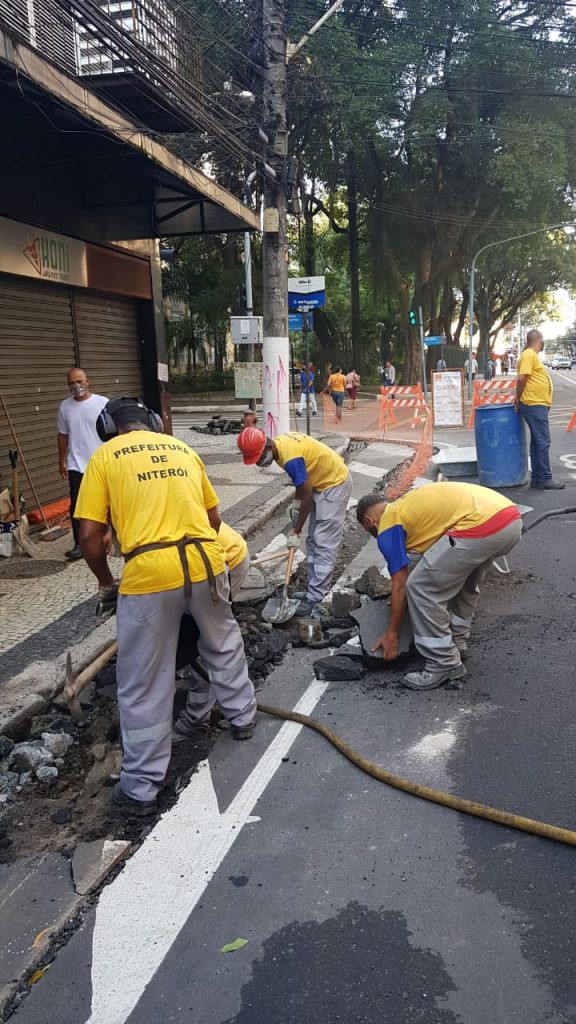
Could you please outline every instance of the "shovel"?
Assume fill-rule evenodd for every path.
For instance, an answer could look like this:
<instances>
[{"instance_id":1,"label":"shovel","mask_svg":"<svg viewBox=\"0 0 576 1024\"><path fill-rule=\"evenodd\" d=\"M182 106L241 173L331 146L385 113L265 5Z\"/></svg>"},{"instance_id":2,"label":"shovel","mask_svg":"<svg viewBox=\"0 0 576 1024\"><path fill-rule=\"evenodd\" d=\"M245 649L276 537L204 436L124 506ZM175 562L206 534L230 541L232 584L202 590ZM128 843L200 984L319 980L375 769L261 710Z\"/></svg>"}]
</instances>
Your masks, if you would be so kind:
<instances>
[{"instance_id":1,"label":"shovel","mask_svg":"<svg viewBox=\"0 0 576 1024\"><path fill-rule=\"evenodd\" d=\"M22 517L20 513L20 496L18 470L17 468L18 450L9 450L8 454L12 473L12 485L13 495L14 517L17 524L13 531L13 536L17 543L28 556L33 557L38 554L38 549L30 540L28 534L28 521L26 517Z\"/></svg>"},{"instance_id":2,"label":"shovel","mask_svg":"<svg viewBox=\"0 0 576 1024\"><path fill-rule=\"evenodd\" d=\"M281 598L271 598L267 601L262 611L262 616L265 621L276 624L280 624L289 620L294 614L300 602L298 599L292 599L288 598L288 587L296 548L291 548L288 557L285 578Z\"/></svg>"}]
</instances>

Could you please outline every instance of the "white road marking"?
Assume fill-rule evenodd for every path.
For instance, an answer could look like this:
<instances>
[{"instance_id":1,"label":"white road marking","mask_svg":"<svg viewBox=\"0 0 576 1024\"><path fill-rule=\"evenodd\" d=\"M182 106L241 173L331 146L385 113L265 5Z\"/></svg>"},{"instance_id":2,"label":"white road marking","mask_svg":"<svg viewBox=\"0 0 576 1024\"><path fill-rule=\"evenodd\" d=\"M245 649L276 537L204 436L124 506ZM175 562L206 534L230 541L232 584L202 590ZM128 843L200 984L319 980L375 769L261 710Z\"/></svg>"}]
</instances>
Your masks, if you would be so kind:
<instances>
[{"instance_id":1,"label":"white road marking","mask_svg":"<svg viewBox=\"0 0 576 1024\"><path fill-rule=\"evenodd\" d=\"M556 370L551 369L551 372L565 380L572 385L576 385L576 378L570 378Z\"/></svg>"},{"instance_id":2,"label":"white road marking","mask_svg":"<svg viewBox=\"0 0 576 1024\"><path fill-rule=\"evenodd\" d=\"M348 468L350 472L365 476L381 479L387 471L383 468L358 461L354 461L348 464Z\"/></svg>"},{"instance_id":3,"label":"white road marking","mask_svg":"<svg viewBox=\"0 0 576 1024\"><path fill-rule=\"evenodd\" d=\"M91 1014L87 1024L125 1024L206 888L244 826L254 819L251 813L303 727L286 721L226 811L220 813L208 762L203 762L173 808L163 816L116 880L103 891L96 912L92 952L92 995ZM314 680L293 709L309 715L330 684Z\"/></svg>"}]
</instances>

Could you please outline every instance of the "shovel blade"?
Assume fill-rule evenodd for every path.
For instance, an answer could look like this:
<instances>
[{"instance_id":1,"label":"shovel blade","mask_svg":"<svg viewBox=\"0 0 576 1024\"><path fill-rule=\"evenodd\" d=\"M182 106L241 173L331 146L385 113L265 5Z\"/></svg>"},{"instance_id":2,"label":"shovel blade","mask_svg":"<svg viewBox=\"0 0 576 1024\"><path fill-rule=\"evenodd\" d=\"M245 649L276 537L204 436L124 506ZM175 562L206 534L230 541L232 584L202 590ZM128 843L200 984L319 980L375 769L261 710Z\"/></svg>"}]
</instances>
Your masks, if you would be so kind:
<instances>
[{"instance_id":1,"label":"shovel blade","mask_svg":"<svg viewBox=\"0 0 576 1024\"><path fill-rule=\"evenodd\" d=\"M300 602L296 599L271 598L266 603L262 611L262 616L265 621L276 624L280 624L286 622L292 618Z\"/></svg>"}]
</instances>

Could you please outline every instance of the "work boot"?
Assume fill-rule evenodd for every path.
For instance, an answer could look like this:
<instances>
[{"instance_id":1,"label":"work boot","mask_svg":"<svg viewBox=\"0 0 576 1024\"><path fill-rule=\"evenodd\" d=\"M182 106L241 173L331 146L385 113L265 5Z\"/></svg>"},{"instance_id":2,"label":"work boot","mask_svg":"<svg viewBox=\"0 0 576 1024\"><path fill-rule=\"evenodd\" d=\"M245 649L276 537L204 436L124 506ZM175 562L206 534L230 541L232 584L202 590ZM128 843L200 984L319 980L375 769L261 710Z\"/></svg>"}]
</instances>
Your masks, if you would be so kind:
<instances>
[{"instance_id":1,"label":"work boot","mask_svg":"<svg viewBox=\"0 0 576 1024\"><path fill-rule=\"evenodd\" d=\"M455 685L466 676L466 668L461 664L445 669L438 668L432 669L425 669L421 672L417 672L409 673L404 676L403 682L406 687L416 690L428 690L436 688L444 683L448 684L448 688L460 689L460 685Z\"/></svg>"},{"instance_id":2,"label":"work boot","mask_svg":"<svg viewBox=\"0 0 576 1024\"><path fill-rule=\"evenodd\" d=\"M210 735L210 724L207 718L196 723L188 729L176 723L172 731L172 747L177 746L185 742L196 742Z\"/></svg>"},{"instance_id":3,"label":"work boot","mask_svg":"<svg viewBox=\"0 0 576 1024\"><path fill-rule=\"evenodd\" d=\"M112 802L125 812L127 816L146 817L157 813L158 807L156 799L145 801L141 801L131 797L122 791L120 781L113 787L111 796Z\"/></svg>"},{"instance_id":4,"label":"work boot","mask_svg":"<svg viewBox=\"0 0 576 1024\"><path fill-rule=\"evenodd\" d=\"M299 618L304 617L312 617L317 603L305 597L300 600L298 605L294 613L294 616Z\"/></svg>"},{"instance_id":5,"label":"work boot","mask_svg":"<svg viewBox=\"0 0 576 1024\"><path fill-rule=\"evenodd\" d=\"M231 728L233 739L237 741L242 741L251 739L254 734L256 726L256 717L251 722L244 726L236 726L231 723Z\"/></svg>"},{"instance_id":6,"label":"work boot","mask_svg":"<svg viewBox=\"0 0 576 1024\"><path fill-rule=\"evenodd\" d=\"M550 490L560 490L565 489L565 483L560 482L553 479L549 479L541 483L531 483L531 489Z\"/></svg>"},{"instance_id":7,"label":"work boot","mask_svg":"<svg viewBox=\"0 0 576 1024\"><path fill-rule=\"evenodd\" d=\"M291 598L295 600L302 601L306 599L306 591L294 591L296 592L292 593Z\"/></svg>"},{"instance_id":8,"label":"work boot","mask_svg":"<svg viewBox=\"0 0 576 1024\"><path fill-rule=\"evenodd\" d=\"M79 560L83 558L82 552L79 544L75 544L72 548L65 552L65 556L68 560L72 561Z\"/></svg>"}]
</instances>

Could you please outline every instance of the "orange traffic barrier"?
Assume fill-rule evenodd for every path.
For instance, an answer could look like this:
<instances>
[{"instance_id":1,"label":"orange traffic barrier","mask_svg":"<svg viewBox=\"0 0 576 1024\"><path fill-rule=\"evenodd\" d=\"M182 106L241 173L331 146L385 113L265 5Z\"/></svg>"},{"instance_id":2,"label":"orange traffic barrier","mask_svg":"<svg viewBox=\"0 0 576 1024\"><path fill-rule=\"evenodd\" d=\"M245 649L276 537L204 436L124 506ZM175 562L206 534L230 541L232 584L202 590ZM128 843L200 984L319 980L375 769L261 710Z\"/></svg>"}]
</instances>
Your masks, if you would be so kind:
<instances>
[{"instance_id":1,"label":"orange traffic barrier","mask_svg":"<svg viewBox=\"0 0 576 1024\"><path fill-rule=\"evenodd\" d=\"M567 432L571 432L576 426L576 411L575 411L572 416L570 420L566 429Z\"/></svg>"},{"instance_id":2,"label":"orange traffic barrier","mask_svg":"<svg viewBox=\"0 0 576 1024\"><path fill-rule=\"evenodd\" d=\"M410 426L413 430L418 424L421 416L421 410L425 410L428 415L428 408L420 384L406 385L381 387L380 426L385 434L388 426L398 427L397 411L401 409L413 409Z\"/></svg>"},{"instance_id":3,"label":"orange traffic barrier","mask_svg":"<svg viewBox=\"0 0 576 1024\"><path fill-rule=\"evenodd\" d=\"M481 380L473 382L473 402L468 423L468 429L472 429L474 425L475 409L479 407L489 405L509 404L514 400L517 380L514 378L498 381L487 381Z\"/></svg>"},{"instance_id":4,"label":"orange traffic barrier","mask_svg":"<svg viewBox=\"0 0 576 1024\"><path fill-rule=\"evenodd\" d=\"M424 475L432 455L432 417L419 385L383 389L385 393L359 399L352 411L345 402L340 420L335 418L335 406L330 396L323 394L323 426L325 430L334 430L350 438L351 442L378 443L385 445L400 445L406 449L406 456L394 470L386 474L382 471L385 478L384 492L391 501L410 489L416 478ZM389 398L388 392L393 392L397 398Z\"/></svg>"}]
</instances>

